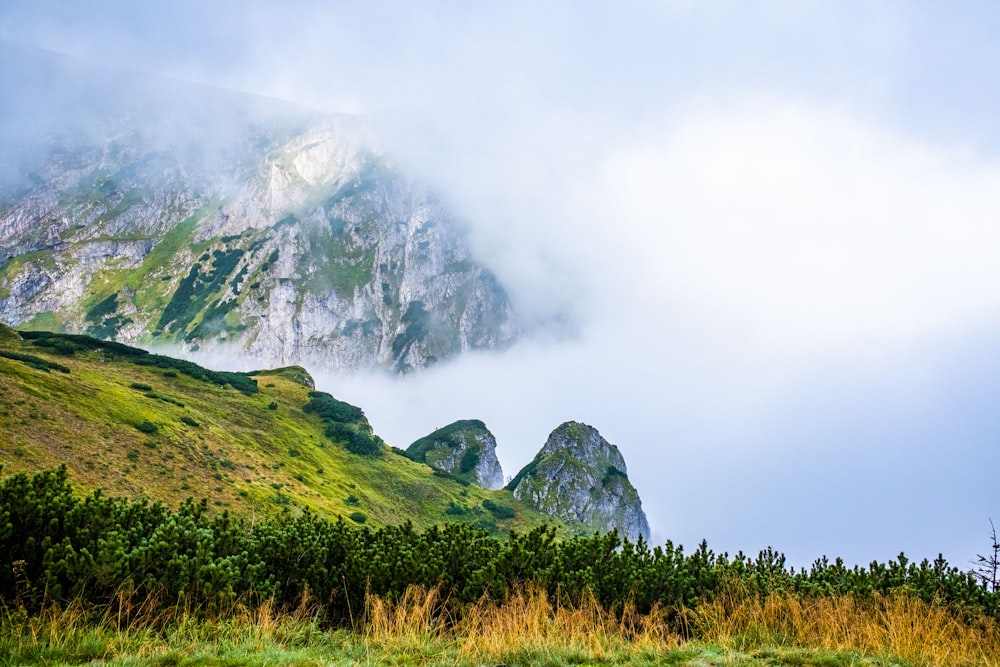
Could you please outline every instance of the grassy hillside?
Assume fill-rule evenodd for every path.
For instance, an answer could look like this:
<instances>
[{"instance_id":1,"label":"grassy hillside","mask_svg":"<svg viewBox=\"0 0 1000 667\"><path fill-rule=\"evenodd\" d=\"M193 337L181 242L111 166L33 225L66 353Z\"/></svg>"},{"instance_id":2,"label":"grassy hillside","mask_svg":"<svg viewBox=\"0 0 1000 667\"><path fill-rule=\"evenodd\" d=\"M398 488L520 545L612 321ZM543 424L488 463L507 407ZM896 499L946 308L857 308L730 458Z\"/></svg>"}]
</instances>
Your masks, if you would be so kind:
<instances>
[{"instance_id":1,"label":"grassy hillside","mask_svg":"<svg viewBox=\"0 0 1000 667\"><path fill-rule=\"evenodd\" d=\"M213 507L246 516L309 508L326 517L343 516L364 524L385 525L411 521L419 528L442 522L462 522L500 532L558 522L518 503L509 492L485 490L433 472L429 466L409 460L376 438L378 456L352 454L340 431L331 432L331 422L315 410L304 410L316 397L302 368L262 371L250 376L211 372L191 364L111 343L81 337L51 336L27 340L0 324L0 457L6 473L35 471L65 464L77 489L102 489L109 495L156 498L174 506L188 497L207 498ZM346 426L364 435L371 433L364 416Z\"/></svg>"}]
</instances>

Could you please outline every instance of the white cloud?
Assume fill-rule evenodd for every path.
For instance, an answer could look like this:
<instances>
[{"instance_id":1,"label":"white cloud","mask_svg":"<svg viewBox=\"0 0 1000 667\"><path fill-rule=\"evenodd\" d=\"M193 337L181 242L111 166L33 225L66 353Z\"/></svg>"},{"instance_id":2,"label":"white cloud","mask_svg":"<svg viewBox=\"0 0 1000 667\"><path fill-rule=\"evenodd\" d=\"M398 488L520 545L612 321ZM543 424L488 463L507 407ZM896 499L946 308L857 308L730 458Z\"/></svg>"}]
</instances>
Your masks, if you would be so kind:
<instances>
[{"instance_id":1,"label":"white cloud","mask_svg":"<svg viewBox=\"0 0 1000 667\"><path fill-rule=\"evenodd\" d=\"M620 231L628 236L636 263L658 305L710 335L736 336L777 355L824 354L843 346L897 345L994 321L1000 301L999 229L994 212L1000 209L1000 167L949 150L926 145L839 111L818 110L807 105L757 101L694 109L681 122L652 135L608 161L603 170L610 209L618 212Z\"/></svg>"}]
</instances>

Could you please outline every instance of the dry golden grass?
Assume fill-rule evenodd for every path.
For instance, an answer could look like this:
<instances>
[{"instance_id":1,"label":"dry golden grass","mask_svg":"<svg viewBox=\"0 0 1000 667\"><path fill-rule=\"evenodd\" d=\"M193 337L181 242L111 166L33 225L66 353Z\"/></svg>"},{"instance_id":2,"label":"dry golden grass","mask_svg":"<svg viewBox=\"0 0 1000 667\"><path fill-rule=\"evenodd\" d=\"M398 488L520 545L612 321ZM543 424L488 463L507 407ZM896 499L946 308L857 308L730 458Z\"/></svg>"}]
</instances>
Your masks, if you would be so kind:
<instances>
[{"instance_id":1,"label":"dry golden grass","mask_svg":"<svg viewBox=\"0 0 1000 667\"><path fill-rule=\"evenodd\" d=\"M714 600L681 613L688 632L697 641L689 642L670 629L663 612L608 614L593 597L573 606L562 604L531 586L512 592L503 603L486 599L460 609L442 597L439 590L412 587L395 603L370 594L352 632L322 630L318 621L320 609L307 595L296 611L283 610L268 602L251 608L237 607L210 619L182 607L158 611L154 599L131 607L125 591L119 605L110 605L99 619L79 605L50 609L34 617L13 618L10 609L0 624L0 652L20 656L19 664L57 664L96 660L110 664L214 664L320 664L361 662L383 664L496 664L553 665L591 663L620 664L791 664L860 665L904 664L941 667L1000 667L1000 625L989 618L962 618L943 607L900 594L861 600L847 596L804 598L779 593L761 598L734 587Z\"/></svg>"},{"instance_id":2,"label":"dry golden grass","mask_svg":"<svg viewBox=\"0 0 1000 667\"><path fill-rule=\"evenodd\" d=\"M1000 666L1000 626L992 619L982 617L963 619L943 605L927 603L907 594L875 595L872 599L863 600L850 596L824 597L800 597L790 594L774 594L760 598L732 588L729 593L684 613L693 633L704 641L739 650L778 646L799 646L839 651L850 650L869 655L890 654L916 664Z\"/></svg>"},{"instance_id":3,"label":"dry golden grass","mask_svg":"<svg viewBox=\"0 0 1000 667\"><path fill-rule=\"evenodd\" d=\"M585 598L582 603L571 607L555 603L540 588L515 591L503 604L484 601L466 611L454 627L454 633L459 639L459 655L482 660L494 660L511 655L549 653L556 655L581 655L592 661L614 661L616 656L639 652L660 652L680 646L683 639L668 630L658 613L640 615L627 608L620 618L607 614L593 597Z\"/></svg>"},{"instance_id":4,"label":"dry golden grass","mask_svg":"<svg viewBox=\"0 0 1000 667\"><path fill-rule=\"evenodd\" d=\"M778 648L800 648L900 658L915 665L1000 667L1000 625L988 618L961 619L943 605L929 604L903 593L860 600L850 596L802 598L789 594L772 594L762 599L738 590L734 590L683 614L688 630L698 641L739 652ZM367 603L366 638L383 648L411 649L432 641L445 641L461 659L484 662L515 662L526 656L572 656L591 662L612 662L624 655L660 655L686 645L682 637L669 630L662 613L639 614L627 609L620 617L607 614L592 597L573 607L555 603L540 589L530 587L514 593L503 603L483 600L450 618L437 590L410 588L401 600L393 604L371 595Z\"/></svg>"}]
</instances>

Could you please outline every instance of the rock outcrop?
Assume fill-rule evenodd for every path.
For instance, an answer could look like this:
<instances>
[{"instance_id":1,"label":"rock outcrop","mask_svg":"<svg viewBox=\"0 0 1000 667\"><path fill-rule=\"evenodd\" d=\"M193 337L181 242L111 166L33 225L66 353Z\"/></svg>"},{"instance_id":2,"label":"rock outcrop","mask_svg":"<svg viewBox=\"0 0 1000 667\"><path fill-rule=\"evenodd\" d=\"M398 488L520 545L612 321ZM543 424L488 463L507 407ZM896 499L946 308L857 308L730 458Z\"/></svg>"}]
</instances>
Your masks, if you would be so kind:
<instances>
[{"instance_id":1,"label":"rock outcrop","mask_svg":"<svg viewBox=\"0 0 1000 667\"><path fill-rule=\"evenodd\" d=\"M588 531L608 531L615 529L634 542L639 536L648 541L650 530L638 493L628 479L625 462L617 447L605 440L596 429L585 424L570 421L561 425L552 432L540 452L505 488L513 491L515 497L530 504L540 511L579 526Z\"/></svg>"},{"instance_id":2,"label":"rock outcrop","mask_svg":"<svg viewBox=\"0 0 1000 667\"><path fill-rule=\"evenodd\" d=\"M432 467L458 476L487 489L500 489L503 485L503 472L496 454L496 439L481 420L459 420L416 441L407 448L406 455L411 459L426 463Z\"/></svg>"},{"instance_id":3,"label":"rock outcrop","mask_svg":"<svg viewBox=\"0 0 1000 667\"><path fill-rule=\"evenodd\" d=\"M495 276L470 253L459 225L431 192L399 171L358 119L347 116L320 116L295 109L250 113L245 109L264 104L255 98L214 91L213 104L163 111L174 127L184 128L184 142L152 136L149 127L168 121L138 116L131 108L105 110L107 118L72 136L52 137L44 156L21 165L23 179L0 189L0 322L14 326L80 333L146 347L164 343L186 351L222 349L264 366L302 365L330 370L380 367L403 374L468 350L503 348L515 339L518 329L512 306ZM225 126L225 132L197 128Z\"/></svg>"}]
</instances>

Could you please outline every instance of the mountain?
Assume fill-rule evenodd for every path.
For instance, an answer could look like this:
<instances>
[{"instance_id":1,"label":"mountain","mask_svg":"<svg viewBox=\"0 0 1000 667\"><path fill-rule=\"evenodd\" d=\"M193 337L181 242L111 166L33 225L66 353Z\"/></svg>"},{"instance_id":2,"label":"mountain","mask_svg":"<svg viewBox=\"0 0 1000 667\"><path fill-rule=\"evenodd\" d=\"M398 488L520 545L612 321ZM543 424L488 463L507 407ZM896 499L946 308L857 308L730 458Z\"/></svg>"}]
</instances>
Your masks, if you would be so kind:
<instances>
[{"instance_id":1,"label":"mountain","mask_svg":"<svg viewBox=\"0 0 1000 667\"><path fill-rule=\"evenodd\" d=\"M649 541L650 529L637 492L629 480L624 459L617 448L602 437L596 429L588 425L571 421L562 424L553 431L538 454L506 487L515 497L542 512L576 525L582 525L590 530L603 532L615 529L633 541L640 536Z\"/></svg>"},{"instance_id":2,"label":"mountain","mask_svg":"<svg viewBox=\"0 0 1000 667\"><path fill-rule=\"evenodd\" d=\"M426 463L436 469L443 470L464 478L487 489L500 489L503 485L503 471L496 454L496 439L481 420L460 420L441 428L411 444L406 451L407 456L417 461Z\"/></svg>"},{"instance_id":3,"label":"mountain","mask_svg":"<svg viewBox=\"0 0 1000 667\"><path fill-rule=\"evenodd\" d=\"M0 324L0 458L3 474L30 472L66 465L75 487L88 491L100 489L107 495L152 499L174 506L189 497L209 499L213 508L249 517L283 511L310 511L359 523L386 525L410 521L419 529L443 522L461 522L499 532L550 524L567 533L562 523L515 499L510 491L489 491L410 459L375 436L362 409L312 389L312 378L301 366L244 374L213 371L189 362L83 336L26 332L24 338Z\"/></svg>"},{"instance_id":4,"label":"mountain","mask_svg":"<svg viewBox=\"0 0 1000 667\"><path fill-rule=\"evenodd\" d=\"M150 81L132 73L119 82L129 95L116 91L114 77L49 56L40 63L30 62L60 90L34 91L51 106L71 103L56 93L76 86L80 120L61 122L55 111L33 146L12 149L0 185L0 322L22 328L79 333L140 346L168 345L184 351L224 350L263 365L299 364L330 370L379 368L403 374L469 350L503 348L516 338L519 324L507 294L493 273L472 255L460 225L434 193L401 171L359 118L323 115L250 96L170 81ZM16 102L0 106L0 121L31 126Z\"/></svg>"}]
</instances>

